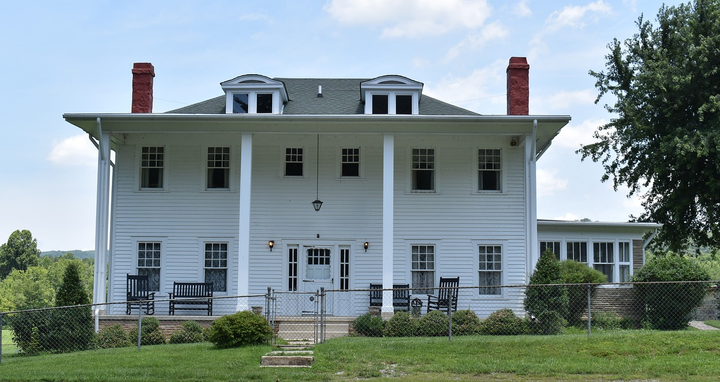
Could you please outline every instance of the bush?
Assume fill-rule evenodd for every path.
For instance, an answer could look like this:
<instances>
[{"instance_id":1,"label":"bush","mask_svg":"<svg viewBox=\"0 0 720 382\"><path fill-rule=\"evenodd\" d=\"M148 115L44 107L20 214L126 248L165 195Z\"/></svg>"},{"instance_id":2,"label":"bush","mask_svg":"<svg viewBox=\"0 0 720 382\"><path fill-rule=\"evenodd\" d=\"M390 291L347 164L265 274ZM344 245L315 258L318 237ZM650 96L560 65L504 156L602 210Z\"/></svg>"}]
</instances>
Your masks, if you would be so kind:
<instances>
[{"instance_id":1,"label":"bush","mask_svg":"<svg viewBox=\"0 0 720 382\"><path fill-rule=\"evenodd\" d=\"M622 318L611 312L593 312L591 316L592 328L595 329L609 330L630 329L631 327L631 321Z\"/></svg>"},{"instance_id":2,"label":"bush","mask_svg":"<svg viewBox=\"0 0 720 382\"><path fill-rule=\"evenodd\" d=\"M386 324L383 333L387 337L411 337L416 335L417 329L417 319L415 319L407 312L396 312Z\"/></svg>"},{"instance_id":3,"label":"bush","mask_svg":"<svg viewBox=\"0 0 720 382\"><path fill-rule=\"evenodd\" d=\"M460 310L452 314L452 335L473 335L481 333L481 322L477 315L471 310Z\"/></svg>"},{"instance_id":4,"label":"bush","mask_svg":"<svg viewBox=\"0 0 720 382\"><path fill-rule=\"evenodd\" d=\"M386 324L382 318L367 313L361 316L360 316L353 321L353 327L356 333L363 336L370 337L381 337L383 334L384 328Z\"/></svg>"},{"instance_id":5,"label":"bush","mask_svg":"<svg viewBox=\"0 0 720 382\"><path fill-rule=\"evenodd\" d=\"M271 339L273 335L273 330L263 316L257 315L249 311L243 311L229 315L225 315L214 321L210 328L208 338L217 348L226 348L265 343Z\"/></svg>"},{"instance_id":6,"label":"bush","mask_svg":"<svg viewBox=\"0 0 720 382\"><path fill-rule=\"evenodd\" d=\"M578 262L571 260L560 261L561 278L568 284L596 284L606 282L607 278L603 273L596 270L583 263ZM563 317L572 325L581 325L583 313L587 310L587 304L588 298L586 285L567 285L568 297L568 307L566 315ZM597 285L591 285L591 298L595 296Z\"/></svg>"},{"instance_id":7,"label":"bush","mask_svg":"<svg viewBox=\"0 0 720 382\"><path fill-rule=\"evenodd\" d=\"M480 328L482 334L493 335L515 335L526 334L527 332L523 319L515 315L515 313L510 309L505 308L492 313L489 317L482 322Z\"/></svg>"},{"instance_id":8,"label":"bush","mask_svg":"<svg viewBox=\"0 0 720 382\"><path fill-rule=\"evenodd\" d=\"M557 334L565 324L563 317L567 315L569 300L566 286L560 285L545 285L549 284L563 284L559 262L551 250L547 249L541 256L530 279L529 285L526 289L524 304L526 311L534 318L532 326L536 334ZM531 285L540 285L535 287Z\"/></svg>"},{"instance_id":9,"label":"bush","mask_svg":"<svg viewBox=\"0 0 720 382\"><path fill-rule=\"evenodd\" d=\"M151 317L143 317L141 321L141 345L153 345L164 344L166 341L163 333L160 328L160 324L157 318ZM136 342L138 335L138 327L136 326L130 330L129 336L130 342Z\"/></svg>"},{"instance_id":10,"label":"bush","mask_svg":"<svg viewBox=\"0 0 720 382\"><path fill-rule=\"evenodd\" d=\"M421 336L431 337L438 336L447 336L449 329L449 319L447 315L441 311L437 310L434 310L421 317L419 322L418 333Z\"/></svg>"},{"instance_id":11,"label":"bush","mask_svg":"<svg viewBox=\"0 0 720 382\"><path fill-rule=\"evenodd\" d=\"M98 348L113 348L128 347L133 345L127 333L120 324L114 324L100 330L96 338L95 345Z\"/></svg>"},{"instance_id":12,"label":"bush","mask_svg":"<svg viewBox=\"0 0 720 382\"><path fill-rule=\"evenodd\" d=\"M679 283L675 284L635 284L639 301L645 308L645 319L652 328L663 330L677 330L685 328L690 320L691 311L701 304L709 288L710 283ZM633 282L693 281L706 281L710 279L708 273L696 264L686 258L668 254L660 257L656 257L646 263L633 277Z\"/></svg>"},{"instance_id":13,"label":"bush","mask_svg":"<svg viewBox=\"0 0 720 382\"><path fill-rule=\"evenodd\" d=\"M173 344L190 343L194 343L207 341L205 334L201 325L195 321L186 321L182 323L181 327L173 332L170 338L169 343Z\"/></svg>"}]
</instances>

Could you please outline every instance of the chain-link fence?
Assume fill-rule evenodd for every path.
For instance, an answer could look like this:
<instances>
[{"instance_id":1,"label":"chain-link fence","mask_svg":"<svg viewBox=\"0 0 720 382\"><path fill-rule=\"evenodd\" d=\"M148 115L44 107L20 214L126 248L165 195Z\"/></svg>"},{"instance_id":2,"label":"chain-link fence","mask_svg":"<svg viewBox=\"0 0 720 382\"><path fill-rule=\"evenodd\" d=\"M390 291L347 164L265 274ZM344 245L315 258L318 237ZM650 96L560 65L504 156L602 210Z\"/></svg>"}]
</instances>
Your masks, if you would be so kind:
<instances>
[{"instance_id":1,"label":"chain-link fence","mask_svg":"<svg viewBox=\"0 0 720 382\"><path fill-rule=\"evenodd\" d=\"M374 307L372 293L378 293L376 289L346 291L331 290L326 292L336 312L366 310L351 322L350 335L377 337L441 336L450 338L465 335L544 335L568 333L580 333L624 329L641 329L674 330L686 328L691 321L715 320L719 318L718 311L720 299L716 282L665 282L609 284L577 284L456 287L449 293L444 293L442 288L405 289L409 294L409 301L396 299L401 289L382 289L384 302ZM450 296L449 301L437 303L437 299L443 295Z\"/></svg>"},{"instance_id":2,"label":"chain-link fence","mask_svg":"<svg viewBox=\"0 0 720 382\"><path fill-rule=\"evenodd\" d=\"M692 320L717 320L720 297L716 282L658 282L653 283L524 285L496 286L411 288L406 284L395 284L396 288L386 289L374 284L368 289L344 290L320 290L316 292L288 292L269 289L264 295L214 297L211 304L183 304L193 299L140 301L39 309L0 313L1 362L3 356L61 353L84 350L157 344L207 341L207 328L223 314L246 310L264 316L273 330L273 343L299 342L312 345L337 336L399 337L432 336L448 337L470 335L518 335L580 333L622 329L676 330L686 328ZM170 315L169 303L175 301L174 315Z\"/></svg>"}]
</instances>

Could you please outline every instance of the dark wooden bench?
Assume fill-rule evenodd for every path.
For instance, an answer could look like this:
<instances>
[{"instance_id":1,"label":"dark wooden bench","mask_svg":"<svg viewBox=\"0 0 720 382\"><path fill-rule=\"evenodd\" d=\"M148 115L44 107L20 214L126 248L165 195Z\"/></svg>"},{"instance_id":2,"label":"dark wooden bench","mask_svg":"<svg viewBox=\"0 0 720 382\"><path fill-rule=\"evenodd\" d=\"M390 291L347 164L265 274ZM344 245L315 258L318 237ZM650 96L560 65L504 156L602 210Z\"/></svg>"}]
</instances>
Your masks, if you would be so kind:
<instances>
[{"instance_id":1,"label":"dark wooden bench","mask_svg":"<svg viewBox=\"0 0 720 382\"><path fill-rule=\"evenodd\" d=\"M457 310L458 291L459 283L459 277L441 277L437 295L428 295L428 302L427 311L429 312L433 310L439 310L447 312L450 308L453 312Z\"/></svg>"},{"instance_id":2,"label":"dark wooden bench","mask_svg":"<svg viewBox=\"0 0 720 382\"><path fill-rule=\"evenodd\" d=\"M169 296L169 314L174 316L176 308L180 310L207 310L208 316L212 316L213 294L213 282L190 283L184 282L173 282L173 291Z\"/></svg>"},{"instance_id":3,"label":"dark wooden bench","mask_svg":"<svg viewBox=\"0 0 720 382\"><path fill-rule=\"evenodd\" d=\"M393 284L393 306L395 310L400 310L409 311L410 303L410 293L409 284ZM383 285L379 283L370 283L370 306L382 306L383 298Z\"/></svg>"},{"instance_id":4,"label":"dark wooden bench","mask_svg":"<svg viewBox=\"0 0 720 382\"><path fill-rule=\"evenodd\" d=\"M149 289L149 280L147 275L133 275L127 274L126 285L126 314L130 316L133 308L144 309L146 314L150 315L154 314L154 298L155 292L151 292Z\"/></svg>"}]
</instances>

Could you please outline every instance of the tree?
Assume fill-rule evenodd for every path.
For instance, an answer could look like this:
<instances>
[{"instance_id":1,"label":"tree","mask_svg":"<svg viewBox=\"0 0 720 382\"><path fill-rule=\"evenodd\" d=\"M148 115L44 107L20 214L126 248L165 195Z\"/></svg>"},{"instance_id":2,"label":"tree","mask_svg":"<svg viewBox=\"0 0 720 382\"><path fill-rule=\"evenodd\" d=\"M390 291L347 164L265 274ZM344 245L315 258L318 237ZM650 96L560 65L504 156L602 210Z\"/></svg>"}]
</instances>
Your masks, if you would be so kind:
<instances>
[{"instance_id":1,"label":"tree","mask_svg":"<svg viewBox=\"0 0 720 382\"><path fill-rule=\"evenodd\" d=\"M561 276L560 265L550 247L541 255L536 265L535 270L530 278L529 285L526 289L524 303L526 311L535 318L535 322L530 329L541 334L557 334L565 324L564 318L568 313L568 307L569 301L567 287L563 285L564 281Z\"/></svg>"},{"instance_id":2,"label":"tree","mask_svg":"<svg viewBox=\"0 0 720 382\"><path fill-rule=\"evenodd\" d=\"M48 279L48 271L40 267L30 267L27 271L14 270L4 279L0 283L0 311L6 311L30 309L49 307L53 305L54 291Z\"/></svg>"},{"instance_id":3,"label":"tree","mask_svg":"<svg viewBox=\"0 0 720 382\"><path fill-rule=\"evenodd\" d=\"M602 163L605 171L602 180L613 179L615 190L621 185L629 187L629 195L642 195L644 212L633 220L660 222L664 225L656 241L675 251L681 250L689 243L720 247L720 131L720 23L720 2L716 0L697 0L693 3L660 8L655 26L641 17L637 20L638 33L622 42L616 39L608 45L610 52L606 56L605 72L590 71L599 92L596 103L607 94L614 96L614 104L604 106L617 117L594 131L596 142L582 146L578 151L583 157Z\"/></svg>"},{"instance_id":4,"label":"tree","mask_svg":"<svg viewBox=\"0 0 720 382\"><path fill-rule=\"evenodd\" d=\"M0 245L0 279L3 279L9 275L12 270L26 270L31 266L37 265L39 259L40 253L37 247L37 240L33 238L30 230L16 230L10 236L7 243Z\"/></svg>"}]
</instances>

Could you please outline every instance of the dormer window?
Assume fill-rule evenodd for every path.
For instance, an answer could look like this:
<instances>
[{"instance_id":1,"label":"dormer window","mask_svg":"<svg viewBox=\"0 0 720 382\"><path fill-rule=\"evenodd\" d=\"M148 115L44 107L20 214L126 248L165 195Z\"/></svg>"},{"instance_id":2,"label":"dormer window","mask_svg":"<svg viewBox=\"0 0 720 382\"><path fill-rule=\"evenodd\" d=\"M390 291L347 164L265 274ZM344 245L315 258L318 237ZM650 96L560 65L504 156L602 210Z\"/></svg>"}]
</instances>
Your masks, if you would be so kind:
<instances>
[{"instance_id":1,"label":"dormer window","mask_svg":"<svg viewBox=\"0 0 720 382\"><path fill-rule=\"evenodd\" d=\"M221 83L221 85L226 94L226 112L236 114L282 114L283 105L289 100L284 83L259 75L244 75L228 81Z\"/></svg>"},{"instance_id":2,"label":"dormer window","mask_svg":"<svg viewBox=\"0 0 720 382\"><path fill-rule=\"evenodd\" d=\"M419 114L419 102L422 90L423 84L401 76L383 76L361 83L361 91L362 99L365 103L365 114Z\"/></svg>"}]
</instances>

